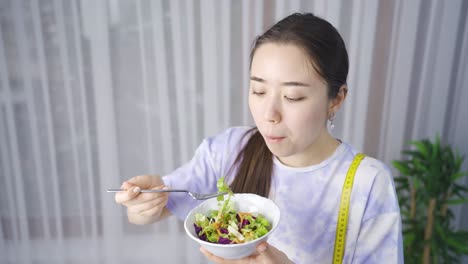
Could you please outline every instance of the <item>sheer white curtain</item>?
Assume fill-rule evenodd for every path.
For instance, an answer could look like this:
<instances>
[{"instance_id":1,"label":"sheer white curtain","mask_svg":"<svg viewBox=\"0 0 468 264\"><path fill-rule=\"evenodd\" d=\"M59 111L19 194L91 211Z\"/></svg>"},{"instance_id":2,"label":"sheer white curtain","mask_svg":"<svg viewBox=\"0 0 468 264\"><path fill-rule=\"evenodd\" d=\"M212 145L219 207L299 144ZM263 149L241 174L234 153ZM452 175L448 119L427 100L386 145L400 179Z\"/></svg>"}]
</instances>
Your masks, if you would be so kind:
<instances>
[{"instance_id":1,"label":"sheer white curtain","mask_svg":"<svg viewBox=\"0 0 468 264\"><path fill-rule=\"evenodd\" d=\"M409 140L441 135L443 141L457 146L462 154L468 154L468 109L465 103L468 99L468 34L467 19L468 1L379 0L249 1L133 0L83 1L42 0L0 0L0 263L204 263L197 246L185 236L181 222L174 218L147 227L127 224L124 209L116 205L105 189L119 186L124 179L144 173L166 173L189 160L202 138L216 133L230 125L252 125L246 103L249 53L253 38L276 21L295 11L312 12L329 20L343 35L350 55L349 96L343 109L338 114L336 135L360 149L387 162L400 157L400 152ZM468 228L468 208L458 207L457 226Z\"/></svg>"}]
</instances>

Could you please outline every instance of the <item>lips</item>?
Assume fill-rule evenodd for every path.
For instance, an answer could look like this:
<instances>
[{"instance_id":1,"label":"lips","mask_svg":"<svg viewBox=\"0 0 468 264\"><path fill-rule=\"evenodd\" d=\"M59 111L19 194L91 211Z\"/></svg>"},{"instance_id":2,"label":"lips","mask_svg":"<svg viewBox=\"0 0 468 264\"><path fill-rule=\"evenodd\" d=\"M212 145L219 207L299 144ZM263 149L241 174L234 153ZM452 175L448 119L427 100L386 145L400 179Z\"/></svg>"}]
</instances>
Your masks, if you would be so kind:
<instances>
[{"instance_id":1,"label":"lips","mask_svg":"<svg viewBox=\"0 0 468 264\"><path fill-rule=\"evenodd\" d=\"M281 140L285 139L285 137L275 136L265 136L266 140L273 143L277 143L283 141Z\"/></svg>"},{"instance_id":2,"label":"lips","mask_svg":"<svg viewBox=\"0 0 468 264\"><path fill-rule=\"evenodd\" d=\"M280 139L285 137L275 136L265 136L269 139Z\"/></svg>"}]
</instances>

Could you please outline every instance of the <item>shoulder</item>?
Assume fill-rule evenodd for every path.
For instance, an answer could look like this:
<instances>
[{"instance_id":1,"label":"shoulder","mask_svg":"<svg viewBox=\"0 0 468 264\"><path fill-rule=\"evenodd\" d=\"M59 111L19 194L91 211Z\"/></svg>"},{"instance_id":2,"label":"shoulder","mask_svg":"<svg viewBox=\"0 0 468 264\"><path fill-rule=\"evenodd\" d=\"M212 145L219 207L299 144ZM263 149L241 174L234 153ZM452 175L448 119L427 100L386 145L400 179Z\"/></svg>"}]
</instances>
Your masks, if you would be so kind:
<instances>
[{"instance_id":1,"label":"shoulder","mask_svg":"<svg viewBox=\"0 0 468 264\"><path fill-rule=\"evenodd\" d=\"M361 164L361 168L365 174L366 173L367 173L376 177L381 177L386 178L389 180L393 179L392 178L392 173L390 169L386 164L379 160L375 158L368 156L367 156L362 160Z\"/></svg>"},{"instance_id":2,"label":"shoulder","mask_svg":"<svg viewBox=\"0 0 468 264\"><path fill-rule=\"evenodd\" d=\"M366 156L364 158L361 162L356 173L365 176L367 180L376 177L382 177L392 179L392 173L389 167L385 163L378 159L362 153ZM346 143L342 143L346 145L347 153L347 159L350 163L354 159L359 152L350 145Z\"/></svg>"},{"instance_id":3,"label":"shoulder","mask_svg":"<svg viewBox=\"0 0 468 264\"><path fill-rule=\"evenodd\" d=\"M359 165L354 180L353 192L358 196L358 200L365 201L365 214L363 220L369 219L379 215L388 213L399 212L398 198L396 192L393 180L393 176L389 166L380 160L366 155ZM347 160L350 162L359 153L350 147L348 147Z\"/></svg>"},{"instance_id":4,"label":"shoulder","mask_svg":"<svg viewBox=\"0 0 468 264\"><path fill-rule=\"evenodd\" d=\"M252 131L252 127L242 126L237 126L235 127L230 127L219 133L213 136L208 137L204 139L204 143L209 145L212 148L223 148L228 147L228 148L245 144L249 137Z\"/></svg>"},{"instance_id":5,"label":"shoulder","mask_svg":"<svg viewBox=\"0 0 468 264\"><path fill-rule=\"evenodd\" d=\"M379 160L371 157L366 156L361 163L360 168L358 168L358 172L361 178L361 181L366 181L369 188L369 196L376 199L383 199L392 198L391 200L395 201L397 200L392 173L390 169L386 164Z\"/></svg>"},{"instance_id":6,"label":"shoulder","mask_svg":"<svg viewBox=\"0 0 468 264\"><path fill-rule=\"evenodd\" d=\"M213 167L218 169L219 175L225 175L229 172L237 157L249 139L254 130L252 127L230 127L216 135L205 138L202 143L199 149L203 156L207 156L213 164Z\"/></svg>"},{"instance_id":7,"label":"shoulder","mask_svg":"<svg viewBox=\"0 0 468 264\"><path fill-rule=\"evenodd\" d=\"M358 171L360 178L361 185L365 185L367 190L367 203L365 213L363 219L365 221L383 214L395 213L399 216L399 207L397 194L395 188L391 171L383 162L371 157L366 157L363 161Z\"/></svg>"}]
</instances>

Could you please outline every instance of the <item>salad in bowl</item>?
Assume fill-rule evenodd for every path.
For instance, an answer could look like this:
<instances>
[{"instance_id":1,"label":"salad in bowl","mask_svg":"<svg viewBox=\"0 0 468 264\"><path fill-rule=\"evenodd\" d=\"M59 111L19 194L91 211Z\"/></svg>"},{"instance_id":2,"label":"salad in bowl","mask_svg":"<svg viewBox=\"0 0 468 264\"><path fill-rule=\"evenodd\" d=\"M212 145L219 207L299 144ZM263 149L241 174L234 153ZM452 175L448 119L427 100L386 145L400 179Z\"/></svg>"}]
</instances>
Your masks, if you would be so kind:
<instances>
[{"instance_id":1,"label":"salad in bowl","mask_svg":"<svg viewBox=\"0 0 468 264\"><path fill-rule=\"evenodd\" d=\"M219 192L226 192L226 196L221 196L207 200L191 210L185 220L184 227L188 235L206 249L217 256L227 259L236 259L248 256L255 252L256 247L260 242L265 241L278 225L280 218L280 211L277 205L271 200L255 194L234 194L224 181L224 177L219 179L217 185Z\"/></svg>"}]
</instances>

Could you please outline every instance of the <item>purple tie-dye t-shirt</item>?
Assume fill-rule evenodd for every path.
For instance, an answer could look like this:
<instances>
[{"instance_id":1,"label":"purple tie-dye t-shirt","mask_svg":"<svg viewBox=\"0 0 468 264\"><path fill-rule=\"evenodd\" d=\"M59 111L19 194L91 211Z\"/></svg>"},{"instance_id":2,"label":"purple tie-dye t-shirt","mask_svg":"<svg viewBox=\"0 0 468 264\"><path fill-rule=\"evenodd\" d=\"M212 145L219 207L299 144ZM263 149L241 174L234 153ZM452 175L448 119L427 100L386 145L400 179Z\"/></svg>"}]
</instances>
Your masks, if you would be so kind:
<instances>
[{"instance_id":1,"label":"purple tie-dye t-shirt","mask_svg":"<svg viewBox=\"0 0 468 264\"><path fill-rule=\"evenodd\" d=\"M336 224L342 186L348 169L356 153L348 144L342 143L330 157L319 164L301 168L294 168L283 165L278 159L274 158L273 179L269 198L275 201L281 211L281 221L277 228L269 238L269 243L286 253L290 259L296 263L332 263ZM383 163L367 156L361 163L356 173L351 198L345 253L343 263L403 263L401 219L391 172ZM243 137L249 128L245 127L235 127L228 129L219 135L205 139L199 147L191 161L163 178L165 184L174 188L189 189L196 192L216 192L216 181L224 175L229 183L235 173L227 174L239 152L249 137ZM180 219L184 219L190 210L200 202L192 199L187 195L171 192L167 206L170 211Z\"/></svg>"}]
</instances>

